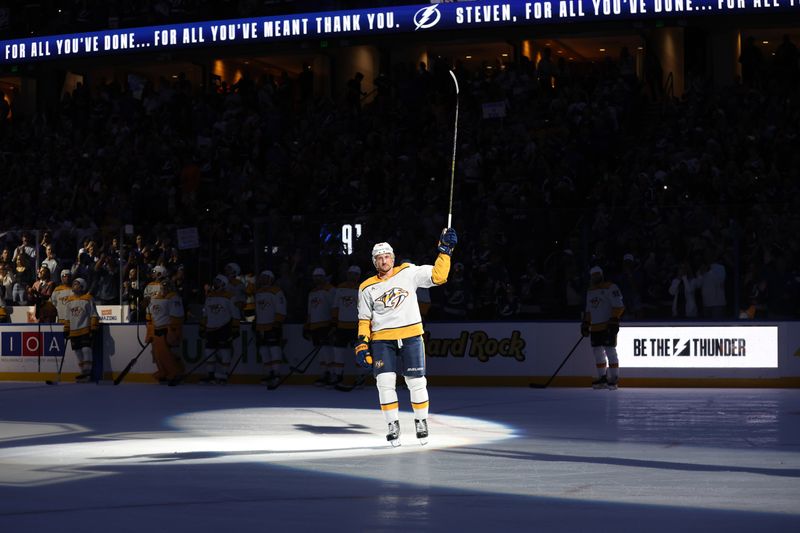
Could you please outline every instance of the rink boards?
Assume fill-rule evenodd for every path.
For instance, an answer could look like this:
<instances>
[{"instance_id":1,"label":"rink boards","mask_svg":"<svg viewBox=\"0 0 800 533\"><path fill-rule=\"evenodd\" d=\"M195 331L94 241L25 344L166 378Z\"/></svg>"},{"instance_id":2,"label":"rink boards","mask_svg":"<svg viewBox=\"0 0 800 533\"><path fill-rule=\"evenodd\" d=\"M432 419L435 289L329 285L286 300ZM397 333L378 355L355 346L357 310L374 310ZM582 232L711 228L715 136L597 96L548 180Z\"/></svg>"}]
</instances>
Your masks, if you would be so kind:
<instances>
[{"instance_id":1,"label":"rink boards","mask_svg":"<svg viewBox=\"0 0 800 533\"><path fill-rule=\"evenodd\" d=\"M625 326L620 330L618 344L621 373L627 385L636 386L800 386L800 328L796 322L754 323L733 322L732 323L638 323ZM595 374L595 361L588 337L581 340L578 324L571 322L514 322L492 323L465 322L461 323L430 323L426 328L427 375L437 384L472 385L526 385L531 382L543 382L553 374L573 347L577 346L551 384L582 386ZM39 380L54 377L62 356L64 379L78 372L76 360L58 325L10 324L0 326L0 380ZM143 349L146 326L130 324L103 324L102 329L104 376L112 379ZM238 361L232 381L256 383L264 373L263 361L256 348L250 325L242 325L241 335L235 342L233 361ZM304 358L314 347L302 337L301 324L285 325L284 371ZM180 354L188 370L205 358L197 325L186 325ZM151 381L155 368L148 346L127 377L126 381ZM292 379L297 383L313 381L319 369L317 358L305 374L297 373ZM344 356L346 375L357 372L349 350Z\"/></svg>"}]
</instances>

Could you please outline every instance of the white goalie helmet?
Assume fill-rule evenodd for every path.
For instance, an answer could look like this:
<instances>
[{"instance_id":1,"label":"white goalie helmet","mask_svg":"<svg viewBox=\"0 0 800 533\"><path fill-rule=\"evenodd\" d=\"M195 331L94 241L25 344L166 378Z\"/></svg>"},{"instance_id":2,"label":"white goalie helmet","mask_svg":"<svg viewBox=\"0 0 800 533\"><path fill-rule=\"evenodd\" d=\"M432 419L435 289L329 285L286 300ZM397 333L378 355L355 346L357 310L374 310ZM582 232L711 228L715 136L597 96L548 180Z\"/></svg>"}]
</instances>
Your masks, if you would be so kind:
<instances>
[{"instance_id":1,"label":"white goalie helmet","mask_svg":"<svg viewBox=\"0 0 800 533\"><path fill-rule=\"evenodd\" d=\"M374 245L372 252L372 259L373 265L377 267L376 261L376 257L383 254L390 254L394 260L394 253L393 249L390 244L386 242L382 242Z\"/></svg>"}]
</instances>

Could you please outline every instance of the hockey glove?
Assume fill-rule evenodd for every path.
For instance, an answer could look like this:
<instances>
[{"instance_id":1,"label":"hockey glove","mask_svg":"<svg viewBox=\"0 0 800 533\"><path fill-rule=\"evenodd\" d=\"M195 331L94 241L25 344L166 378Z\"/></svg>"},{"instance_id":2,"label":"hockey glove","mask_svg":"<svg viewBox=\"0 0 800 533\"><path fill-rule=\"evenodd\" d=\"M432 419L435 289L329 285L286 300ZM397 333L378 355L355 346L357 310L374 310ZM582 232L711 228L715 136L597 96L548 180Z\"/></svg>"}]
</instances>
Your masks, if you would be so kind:
<instances>
[{"instance_id":1,"label":"hockey glove","mask_svg":"<svg viewBox=\"0 0 800 533\"><path fill-rule=\"evenodd\" d=\"M439 240L438 247L437 247L439 252L447 255L451 255L457 243L457 236L456 231L452 228L447 228L443 230Z\"/></svg>"},{"instance_id":2,"label":"hockey glove","mask_svg":"<svg viewBox=\"0 0 800 533\"><path fill-rule=\"evenodd\" d=\"M620 327L619 324L619 318L613 317L609 319L607 326L607 331L612 335L616 335L618 332Z\"/></svg>"},{"instance_id":3,"label":"hockey glove","mask_svg":"<svg viewBox=\"0 0 800 533\"><path fill-rule=\"evenodd\" d=\"M588 337L590 334L590 327L589 323L585 322L584 321L581 325L581 333L583 337Z\"/></svg>"},{"instance_id":4,"label":"hockey glove","mask_svg":"<svg viewBox=\"0 0 800 533\"><path fill-rule=\"evenodd\" d=\"M355 348L356 361L358 365L364 368L368 368L372 367L373 361L369 348L368 342L364 336L360 336L358 342Z\"/></svg>"}]
</instances>

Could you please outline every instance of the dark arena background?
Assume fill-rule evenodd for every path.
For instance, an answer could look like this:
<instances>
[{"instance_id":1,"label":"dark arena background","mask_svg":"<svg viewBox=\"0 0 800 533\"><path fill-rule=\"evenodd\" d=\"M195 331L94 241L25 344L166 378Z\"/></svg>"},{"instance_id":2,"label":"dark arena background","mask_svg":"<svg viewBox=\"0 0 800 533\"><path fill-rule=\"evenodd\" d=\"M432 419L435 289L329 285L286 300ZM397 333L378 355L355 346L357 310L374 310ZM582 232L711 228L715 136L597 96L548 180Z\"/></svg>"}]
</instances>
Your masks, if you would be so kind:
<instances>
[{"instance_id":1,"label":"dark arena background","mask_svg":"<svg viewBox=\"0 0 800 533\"><path fill-rule=\"evenodd\" d=\"M800 140L800 0L559 0L404 3L391 1L195 0L43 0L0 4L0 399L0 527L5 532L188 531L540 531L721 532L800 531ZM409 392L398 378L400 447L390 446L373 372L356 366L355 304L358 284L375 275L373 245L390 243L397 264L434 265L448 224L458 233L446 284L416 291L424 328L425 372L430 395L429 438L417 440ZM241 295L222 348L211 324L222 289ZM599 288L613 292L625 308L612 343L614 316L601 318ZM81 323L78 318L82 292L92 296L97 320ZM617 344L607 370L597 357L602 344ZM169 293L170 310L160 326L158 305ZM265 316L264 297L283 302ZM335 295L334 312L320 293Z\"/></svg>"}]
</instances>

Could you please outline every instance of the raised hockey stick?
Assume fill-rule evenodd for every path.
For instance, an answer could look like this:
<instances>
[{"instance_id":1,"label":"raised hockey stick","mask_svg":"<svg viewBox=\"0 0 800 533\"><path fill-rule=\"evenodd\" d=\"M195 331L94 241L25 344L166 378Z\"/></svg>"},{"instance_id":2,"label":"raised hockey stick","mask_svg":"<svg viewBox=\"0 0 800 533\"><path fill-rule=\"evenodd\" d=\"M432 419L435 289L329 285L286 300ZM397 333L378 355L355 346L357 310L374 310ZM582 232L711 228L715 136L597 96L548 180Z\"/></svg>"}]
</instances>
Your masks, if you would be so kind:
<instances>
[{"instance_id":1,"label":"raised hockey stick","mask_svg":"<svg viewBox=\"0 0 800 533\"><path fill-rule=\"evenodd\" d=\"M127 365L113 381L113 385L118 385L122 382L143 353L150 344L149 340L148 342L143 345L140 351Z\"/></svg>"},{"instance_id":2,"label":"raised hockey stick","mask_svg":"<svg viewBox=\"0 0 800 533\"><path fill-rule=\"evenodd\" d=\"M278 383L267 387L268 390L275 390L279 387L296 372L302 374L306 372L319 352L321 351L322 345L314 347L297 365L289 365L290 370L286 376L282 377ZM305 362L305 366L301 367Z\"/></svg>"},{"instance_id":3,"label":"raised hockey stick","mask_svg":"<svg viewBox=\"0 0 800 533\"><path fill-rule=\"evenodd\" d=\"M459 87L457 79L453 70L449 71L455 85L456 99L453 144L453 149L451 167L451 177L449 197L449 206L448 211L447 228L451 227L452 219L454 185L454 183L456 160L457 138L459 106Z\"/></svg>"},{"instance_id":4,"label":"raised hockey stick","mask_svg":"<svg viewBox=\"0 0 800 533\"><path fill-rule=\"evenodd\" d=\"M576 343L569 352L553 374L544 384L532 383L528 384L531 388L542 389L547 388L567 361L571 356L584 338L582 334Z\"/></svg>"}]
</instances>

